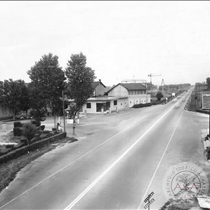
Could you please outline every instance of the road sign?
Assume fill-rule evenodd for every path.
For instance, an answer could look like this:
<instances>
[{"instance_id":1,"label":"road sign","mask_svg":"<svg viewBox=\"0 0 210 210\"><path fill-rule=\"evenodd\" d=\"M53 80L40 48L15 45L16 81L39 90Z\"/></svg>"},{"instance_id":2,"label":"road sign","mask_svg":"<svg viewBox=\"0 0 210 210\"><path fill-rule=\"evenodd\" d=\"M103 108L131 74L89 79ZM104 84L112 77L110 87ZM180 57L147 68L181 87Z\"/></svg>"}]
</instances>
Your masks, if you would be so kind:
<instances>
[{"instance_id":1,"label":"road sign","mask_svg":"<svg viewBox=\"0 0 210 210\"><path fill-rule=\"evenodd\" d=\"M154 192L151 192L144 201L146 203L154 194Z\"/></svg>"},{"instance_id":2,"label":"road sign","mask_svg":"<svg viewBox=\"0 0 210 210\"><path fill-rule=\"evenodd\" d=\"M202 109L206 109L210 110L210 94L202 94Z\"/></svg>"},{"instance_id":3,"label":"road sign","mask_svg":"<svg viewBox=\"0 0 210 210\"><path fill-rule=\"evenodd\" d=\"M153 198L144 206L145 209L151 205L151 203L152 203L156 200Z\"/></svg>"}]
</instances>

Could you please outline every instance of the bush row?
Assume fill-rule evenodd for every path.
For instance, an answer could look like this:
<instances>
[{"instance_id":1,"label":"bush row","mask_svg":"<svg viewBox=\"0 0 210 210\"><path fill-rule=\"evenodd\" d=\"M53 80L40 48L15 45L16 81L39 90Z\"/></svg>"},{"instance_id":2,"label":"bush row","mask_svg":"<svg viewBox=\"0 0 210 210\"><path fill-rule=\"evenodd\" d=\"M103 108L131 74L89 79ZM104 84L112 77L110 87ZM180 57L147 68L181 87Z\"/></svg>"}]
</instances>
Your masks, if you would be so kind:
<instances>
[{"instance_id":1,"label":"bush row","mask_svg":"<svg viewBox=\"0 0 210 210\"><path fill-rule=\"evenodd\" d=\"M137 108L146 107L153 105L150 103L146 103L144 104L137 104L133 105L132 109L133 108Z\"/></svg>"},{"instance_id":2,"label":"bush row","mask_svg":"<svg viewBox=\"0 0 210 210\"><path fill-rule=\"evenodd\" d=\"M51 142L58 140L60 140L66 137L66 132L64 132L44 139L33 143L29 145L25 146L22 147L8 153L8 154L0 156L0 164L2 164L9 160L17 158L20 156L25 154L29 152L30 151L32 151L42 147L45 145L50 143Z\"/></svg>"},{"instance_id":3,"label":"bush row","mask_svg":"<svg viewBox=\"0 0 210 210\"><path fill-rule=\"evenodd\" d=\"M173 99L175 97L171 96L169 97L168 98L166 102L166 99L160 100L161 101L155 100L156 101L151 101L151 103L139 104L132 105L134 106L131 108L136 108L147 107L153 105L155 105L167 103ZM178 95L177 93L177 96L181 94L180 92Z\"/></svg>"}]
</instances>

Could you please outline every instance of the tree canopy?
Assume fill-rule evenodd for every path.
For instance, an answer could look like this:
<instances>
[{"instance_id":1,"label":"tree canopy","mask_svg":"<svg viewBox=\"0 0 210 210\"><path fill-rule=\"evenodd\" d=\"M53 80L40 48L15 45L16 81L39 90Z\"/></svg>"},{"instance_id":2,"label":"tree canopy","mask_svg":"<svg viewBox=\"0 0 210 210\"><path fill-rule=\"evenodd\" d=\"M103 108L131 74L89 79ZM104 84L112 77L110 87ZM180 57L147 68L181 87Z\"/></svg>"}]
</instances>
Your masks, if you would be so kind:
<instances>
[{"instance_id":1,"label":"tree canopy","mask_svg":"<svg viewBox=\"0 0 210 210\"><path fill-rule=\"evenodd\" d=\"M30 90L30 94L31 106L37 118L40 115L46 114L47 110L47 107L51 108L54 115L56 115L60 113L62 109L62 101L61 103L62 92L64 89L64 82L66 78L65 77L64 73L59 65L58 58L58 56L54 55L51 53L47 54L49 55L45 55L37 62L36 62L34 66L27 72L31 80L31 82L29 86Z\"/></svg>"},{"instance_id":2,"label":"tree canopy","mask_svg":"<svg viewBox=\"0 0 210 210\"><path fill-rule=\"evenodd\" d=\"M28 108L29 110L29 96L28 89L24 81L22 80L16 80L14 81L11 79L8 80L0 81L0 98L1 102L4 107L7 107L13 111L13 118L20 110L27 111Z\"/></svg>"},{"instance_id":3,"label":"tree canopy","mask_svg":"<svg viewBox=\"0 0 210 210\"><path fill-rule=\"evenodd\" d=\"M87 101L88 98L92 96L93 92L93 89L92 84L95 78L95 72L91 68L86 66L86 56L85 56L81 53L79 54L75 54L71 55L70 59L67 64L66 72L66 76L68 80L67 86L67 90L66 92L69 97L74 100L74 101L76 105L73 110L74 110L73 116L74 118L77 113Z\"/></svg>"},{"instance_id":4,"label":"tree canopy","mask_svg":"<svg viewBox=\"0 0 210 210\"><path fill-rule=\"evenodd\" d=\"M158 91L156 96L159 101L160 101L163 96L162 92L159 91L159 93Z\"/></svg>"}]
</instances>

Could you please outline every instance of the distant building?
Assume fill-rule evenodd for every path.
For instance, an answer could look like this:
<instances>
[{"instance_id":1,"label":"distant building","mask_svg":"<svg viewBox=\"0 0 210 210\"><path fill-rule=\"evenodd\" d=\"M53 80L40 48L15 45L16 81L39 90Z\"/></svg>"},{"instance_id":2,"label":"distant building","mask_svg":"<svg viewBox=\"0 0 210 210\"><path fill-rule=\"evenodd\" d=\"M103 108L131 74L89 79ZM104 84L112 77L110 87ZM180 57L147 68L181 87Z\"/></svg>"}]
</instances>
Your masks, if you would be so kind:
<instances>
[{"instance_id":1,"label":"distant building","mask_svg":"<svg viewBox=\"0 0 210 210\"><path fill-rule=\"evenodd\" d=\"M165 85L161 87L160 88L161 91L165 93L170 95L175 94L176 94L181 91L187 91L189 89L190 85L191 84L172 84L168 85Z\"/></svg>"},{"instance_id":2,"label":"distant building","mask_svg":"<svg viewBox=\"0 0 210 210\"><path fill-rule=\"evenodd\" d=\"M112 112L122 110L131 107L135 104L144 103L150 103L150 98L151 98L149 94L147 94L147 90L146 86L141 83L120 83L112 87L108 87L108 89L100 80L92 83L92 87L94 88L93 95L88 99L86 104L82 107L81 112L84 113L95 113ZM69 102L73 102L73 100L69 100ZM69 106L67 110L71 108Z\"/></svg>"},{"instance_id":3,"label":"distant building","mask_svg":"<svg viewBox=\"0 0 210 210\"><path fill-rule=\"evenodd\" d=\"M118 84L110 89L110 90L106 92L106 95L111 97L127 97L128 99L128 107L132 107L135 104L146 103L150 103L150 95L147 94L147 90L146 86L141 83L120 83Z\"/></svg>"}]
</instances>

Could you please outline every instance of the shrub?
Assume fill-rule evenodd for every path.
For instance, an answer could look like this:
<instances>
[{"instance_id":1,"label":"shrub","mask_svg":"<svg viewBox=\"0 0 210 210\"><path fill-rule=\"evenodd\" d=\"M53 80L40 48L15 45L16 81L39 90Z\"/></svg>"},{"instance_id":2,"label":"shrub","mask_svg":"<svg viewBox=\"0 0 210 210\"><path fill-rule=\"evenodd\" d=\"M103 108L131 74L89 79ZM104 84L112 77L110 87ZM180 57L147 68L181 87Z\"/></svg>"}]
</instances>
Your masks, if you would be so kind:
<instances>
[{"instance_id":1,"label":"shrub","mask_svg":"<svg viewBox=\"0 0 210 210\"><path fill-rule=\"evenodd\" d=\"M13 135L16 136L21 136L22 134L22 128L20 127L14 127L13 130Z\"/></svg>"},{"instance_id":2,"label":"shrub","mask_svg":"<svg viewBox=\"0 0 210 210\"><path fill-rule=\"evenodd\" d=\"M31 123L25 123L23 126L23 130L22 132L23 136L27 138L28 142L29 145L32 138L33 139L35 136L37 129L35 125Z\"/></svg>"},{"instance_id":3,"label":"shrub","mask_svg":"<svg viewBox=\"0 0 210 210\"><path fill-rule=\"evenodd\" d=\"M15 122L14 123L14 127L22 127L23 124L21 122L17 121Z\"/></svg>"},{"instance_id":4,"label":"shrub","mask_svg":"<svg viewBox=\"0 0 210 210\"><path fill-rule=\"evenodd\" d=\"M137 104L133 105L132 109L133 108L137 108L146 107L153 105L150 103L146 103L144 104Z\"/></svg>"},{"instance_id":5,"label":"shrub","mask_svg":"<svg viewBox=\"0 0 210 210\"><path fill-rule=\"evenodd\" d=\"M41 124L41 122L36 120L31 120L31 124L33 124L37 127L39 127Z\"/></svg>"},{"instance_id":6,"label":"shrub","mask_svg":"<svg viewBox=\"0 0 210 210\"><path fill-rule=\"evenodd\" d=\"M159 91L156 96L158 101L162 100L160 99L164 97L163 96L162 92Z\"/></svg>"}]
</instances>

